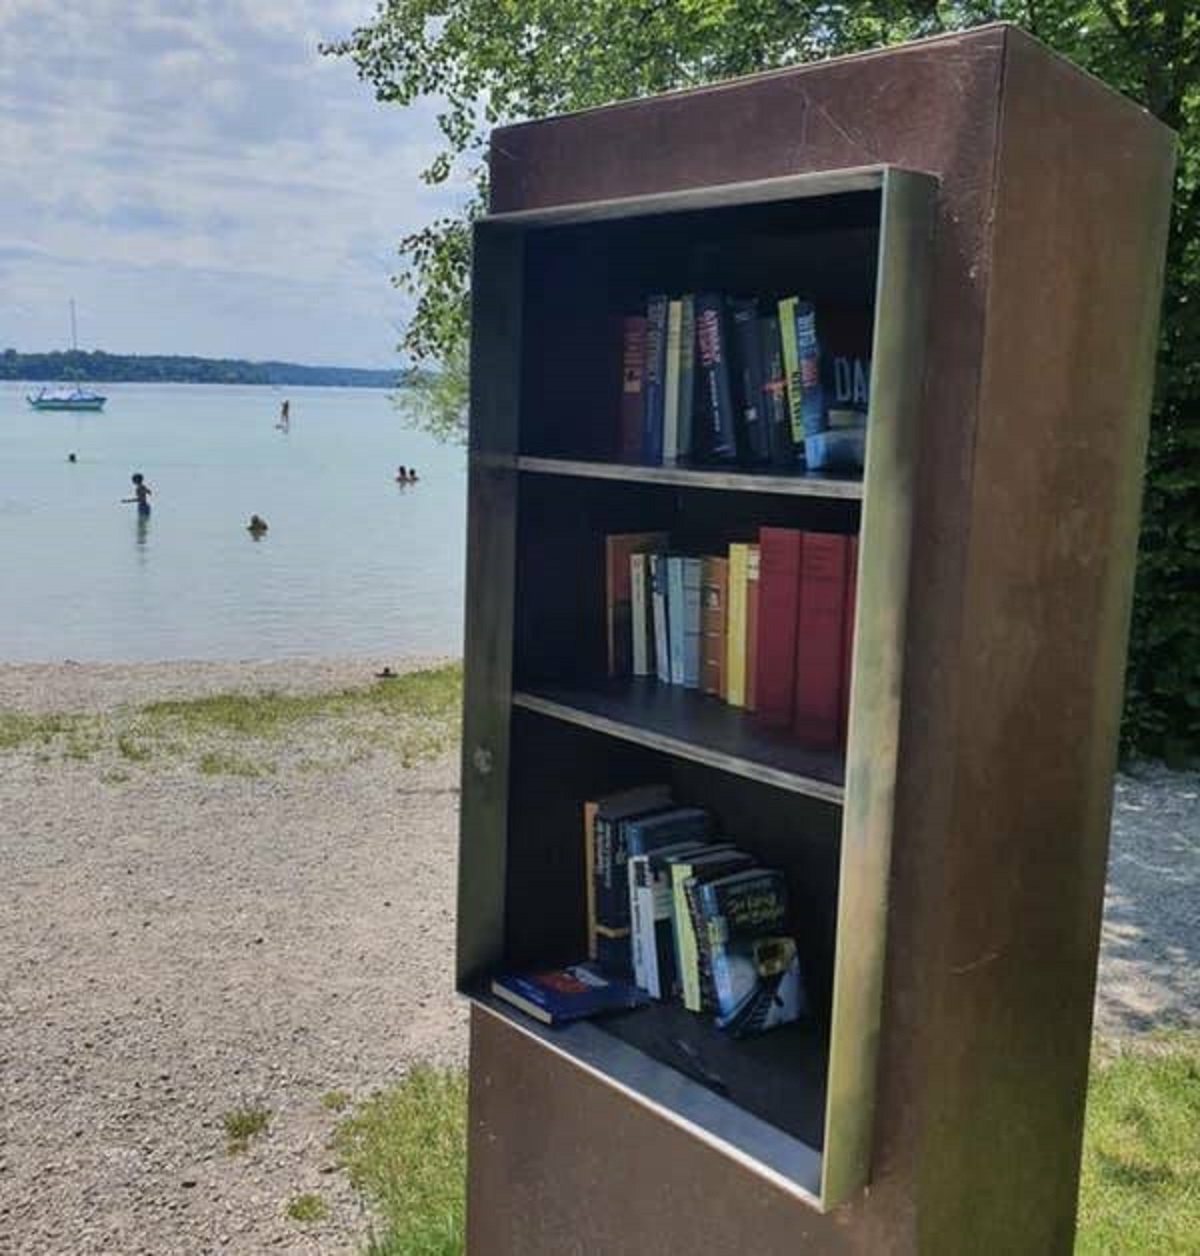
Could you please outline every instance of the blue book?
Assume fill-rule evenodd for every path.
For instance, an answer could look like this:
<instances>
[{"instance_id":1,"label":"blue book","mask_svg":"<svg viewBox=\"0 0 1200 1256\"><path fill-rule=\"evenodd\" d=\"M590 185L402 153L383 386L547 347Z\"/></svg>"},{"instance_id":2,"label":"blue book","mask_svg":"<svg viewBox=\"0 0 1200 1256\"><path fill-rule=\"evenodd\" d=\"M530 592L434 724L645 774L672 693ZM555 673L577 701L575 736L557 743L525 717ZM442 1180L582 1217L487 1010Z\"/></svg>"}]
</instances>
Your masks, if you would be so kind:
<instances>
[{"instance_id":1,"label":"blue book","mask_svg":"<svg viewBox=\"0 0 1200 1256\"><path fill-rule=\"evenodd\" d=\"M668 573L667 586L667 613L670 663L669 672L670 684L684 685L685 665L685 626L686 618L684 557L669 554L666 559Z\"/></svg>"},{"instance_id":2,"label":"blue book","mask_svg":"<svg viewBox=\"0 0 1200 1256\"><path fill-rule=\"evenodd\" d=\"M702 645L702 558L683 558L683 683L685 687L695 689L700 688L700 680Z\"/></svg>"},{"instance_id":3,"label":"blue book","mask_svg":"<svg viewBox=\"0 0 1200 1256\"><path fill-rule=\"evenodd\" d=\"M581 964L559 969L523 974L500 973L491 983L491 993L545 1024L554 1025L611 1011L637 1007L648 1001L643 994L627 982L602 975L593 966Z\"/></svg>"},{"instance_id":4,"label":"blue book","mask_svg":"<svg viewBox=\"0 0 1200 1256\"><path fill-rule=\"evenodd\" d=\"M827 423L816 322L815 308L810 301L797 301L795 309L795 322L800 390L800 415L805 438L814 436L826 429Z\"/></svg>"},{"instance_id":5,"label":"blue book","mask_svg":"<svg viewBox=\"0 0 1200 1256\"><path fill-rule=\"evenodd\" d=\"M663 463L666 364L667 356L667 328L669 301L666 295L655 295L648 299L645 347L645 367L643 377L643 409L642 462L652 465L659 465Z\"/></svg>"}]
</instances>

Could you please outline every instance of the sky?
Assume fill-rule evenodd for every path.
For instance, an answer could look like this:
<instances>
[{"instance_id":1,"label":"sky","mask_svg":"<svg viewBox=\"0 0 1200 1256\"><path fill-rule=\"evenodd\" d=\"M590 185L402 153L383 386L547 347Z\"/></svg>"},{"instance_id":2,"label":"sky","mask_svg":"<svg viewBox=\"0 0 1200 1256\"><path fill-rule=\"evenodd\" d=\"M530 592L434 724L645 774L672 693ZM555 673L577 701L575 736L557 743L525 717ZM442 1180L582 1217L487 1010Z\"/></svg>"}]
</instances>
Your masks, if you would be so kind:
<instances>
[{"instance_id":1,"label":"sky","mask_svg":"<svg viewBox=\"0 0 1200 1256\"><path fill-rule=\"evenodd\" d=\"M409 300L391 285L401 235L456 207L466 188L428 188L417 176L439 147L432 104L405 109L377 104L348 61L319 56L317 46L371 17L374 0L0 0L0 347L28 352L70 347L69 299L77 302L80 348L133 353L172 353L392 367Z\"/></svg>"}]
</instances>

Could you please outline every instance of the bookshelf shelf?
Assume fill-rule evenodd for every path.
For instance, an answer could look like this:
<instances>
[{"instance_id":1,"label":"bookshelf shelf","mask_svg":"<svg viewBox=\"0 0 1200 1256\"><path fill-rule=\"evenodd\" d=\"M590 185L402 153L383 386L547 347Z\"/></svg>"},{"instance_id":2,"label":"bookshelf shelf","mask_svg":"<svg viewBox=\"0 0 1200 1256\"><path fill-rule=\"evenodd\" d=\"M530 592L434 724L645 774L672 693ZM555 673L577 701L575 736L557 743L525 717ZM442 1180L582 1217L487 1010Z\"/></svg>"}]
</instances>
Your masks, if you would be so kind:
<instances>
[{"instance_id":1,"label":"bookshelf shelf","mask_svg":"<svg viewBox=\"0 0 1200 1256\"><path fill-rule=\"evenodd\" d=\"M845 768L843 754L810 750L788 739L786 733L762 729L748 713L694 690L660 684L652 680L622 680L591 687L548 686L514 691L512 701L516 706L771 785L833 803L842 803Z\"/></svg>"},{"instance_id":2,"label":"bookshelf shelf","mask_svg":"<svg viewBox=\"0 0 1200 1256\"><path fill-rule=\"evenodd\" d=\"M681 466L647 466L607 461L592 461L526 456L516 458L517 470L533 474L579 477L744 492L752 492L853 501L862 499L862 479L813 473L786 475L740 470L731 471Z\"/></svg>"}]
</instances>

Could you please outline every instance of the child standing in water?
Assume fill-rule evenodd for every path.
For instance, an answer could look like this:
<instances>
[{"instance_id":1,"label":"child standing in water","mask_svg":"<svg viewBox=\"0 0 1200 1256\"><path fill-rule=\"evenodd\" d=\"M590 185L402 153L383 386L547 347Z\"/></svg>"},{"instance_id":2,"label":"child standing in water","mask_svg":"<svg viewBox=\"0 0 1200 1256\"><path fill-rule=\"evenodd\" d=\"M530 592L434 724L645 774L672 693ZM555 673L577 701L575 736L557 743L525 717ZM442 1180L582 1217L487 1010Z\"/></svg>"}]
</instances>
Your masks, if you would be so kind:
<instances>
[{"instance_id":1,"label":"child standing in water","mask_svg":"<svg viewBox=\"0 0 1200 1256\"><path fill-rule=\"evenodd\" d=\"M146 484L142 473L134 473L131 478L133 483L135 496L122 500L125 504L136 503L139 516L148 516L151 511L149 498L152 494L150 487Z\"/></svg>"}]
</instances>

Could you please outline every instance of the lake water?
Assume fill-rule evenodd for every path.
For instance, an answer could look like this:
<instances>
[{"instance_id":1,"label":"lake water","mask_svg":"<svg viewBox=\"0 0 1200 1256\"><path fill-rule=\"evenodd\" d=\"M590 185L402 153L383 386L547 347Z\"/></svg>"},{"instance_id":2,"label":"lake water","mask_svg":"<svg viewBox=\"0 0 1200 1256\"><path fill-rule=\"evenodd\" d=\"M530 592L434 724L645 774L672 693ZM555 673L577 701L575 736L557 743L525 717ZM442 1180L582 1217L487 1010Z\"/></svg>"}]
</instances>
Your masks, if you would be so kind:
<instances>
[{"instance_id":1,"label":"lake water","mask_svg":"<svg viewBox=\"0 0 1200 1256\"><path fill-rule=\"evenodd\" d=\"M30 386L1 383L0 405L0 660L266 659L292 655L385 655L460 652L465 528L465 453L406 429L386 394L375 390L131 384L104 386L108 402L103 414L36 413L24 401ZM141 470L153 491L153 514L145 521L119 499L131 496L130 473ZM392 478L399 462L418 467L421 483L401 488ZM269 521L268 535L256 542L245 529L251 512ZM291 402L290 431L274 427L284 396Z\"/></svg>"}]
</instances>

